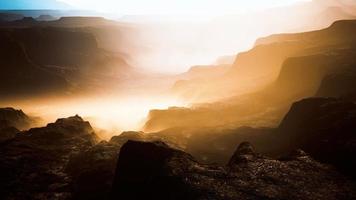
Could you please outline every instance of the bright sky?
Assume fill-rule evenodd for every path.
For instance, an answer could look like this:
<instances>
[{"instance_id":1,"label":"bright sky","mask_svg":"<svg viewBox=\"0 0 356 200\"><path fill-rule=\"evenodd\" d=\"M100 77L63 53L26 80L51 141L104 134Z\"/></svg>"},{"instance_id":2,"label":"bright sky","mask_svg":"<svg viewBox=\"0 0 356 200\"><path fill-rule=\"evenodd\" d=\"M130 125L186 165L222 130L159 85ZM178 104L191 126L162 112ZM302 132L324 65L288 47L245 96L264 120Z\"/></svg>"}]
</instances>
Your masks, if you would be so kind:
<instances>
[{"instance_id":1,"label":"bright sky","mask_svg":"<svg viewBox=\"0 0 356 200\"><path fill-rule=\"evenodd\" d=\"M83 9L120 14L214 14L230 14L247 11L264 9L279 6L287 5L306 0L99 0L58 0L56 1L64 2L78 9Z\"/></svg>"}]
</instances>

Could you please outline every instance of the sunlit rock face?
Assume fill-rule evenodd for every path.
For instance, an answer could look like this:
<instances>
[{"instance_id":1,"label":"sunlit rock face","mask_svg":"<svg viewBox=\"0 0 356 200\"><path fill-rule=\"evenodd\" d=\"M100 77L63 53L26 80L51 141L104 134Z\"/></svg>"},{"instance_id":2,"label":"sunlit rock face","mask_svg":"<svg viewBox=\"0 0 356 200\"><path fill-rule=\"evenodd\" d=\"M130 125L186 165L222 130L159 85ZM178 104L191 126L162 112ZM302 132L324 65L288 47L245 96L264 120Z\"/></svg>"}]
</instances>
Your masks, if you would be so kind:
<instances>
[{"instance_id":1,"label":"sunlit rock face","mask_svg":"<svg viewBox=\"0 0 356 200\"><path fill-rule=\"evenodd\" d=\"M274 160L255 153L250 143L244 143L239 146L228 166L217 166L200 164L188 154L171 148L161 142L151 143L129 141L123 146L119 157L115 179L110 199L225 199L316 199L355 198L354 184L328 166L316 162L304 153L294 153L283 160Z\"/></svg>"},{"instance_id":2,"label":"sunlit rock face","mask_svg":"<svg viewBox=\"0 0 356 200\"><path fill-rule=\"evenodd\" d=\"M356 47L356 20L345 20L336 22L326 29L302 33L284 34L279 34L260 39L256 42L256 46L250 50L237 55L235 62L223 76L209 80L190 80L176 83L180 90L186 90L194 98L200 95L206 87L217 88L216 93L212 93L212 97L222 97L220 92L228 91L230 97L213 103L199 104L193 108L173 108L162 110L152 110L144 127L145 131L158 131L174 127L219 126L226 126L230 124L250 126L277 126L292 102L312 96L354 98L355 94L353 88L346 85L354 83L355 79ZM238 91L242 88L246 88L245 92ZM225 83L220 86L219 79ZM234 88L232 92L228 90Z\"/></svg>"},{"instance_id":3,"label":"sunlit rock face","mask_svg":"<svg viewBox=\"0 0 356 200\"><path fill-rule=\"evenodd\" d=\"M0 159L2 164L0 170L2 179L0 192L1 198L20 199L51 199L56 198L63 199L67 199L71 197L70 188L71 178L64 170L69 158L71 154L82 151L96 144L98 139L89 123L85 121L79 116L75 116L64 119L58 119L55 123L49 124L45 127L32 129L17 134L12 140L0 145L1 158Z\"/></svg>"}]
</instances>

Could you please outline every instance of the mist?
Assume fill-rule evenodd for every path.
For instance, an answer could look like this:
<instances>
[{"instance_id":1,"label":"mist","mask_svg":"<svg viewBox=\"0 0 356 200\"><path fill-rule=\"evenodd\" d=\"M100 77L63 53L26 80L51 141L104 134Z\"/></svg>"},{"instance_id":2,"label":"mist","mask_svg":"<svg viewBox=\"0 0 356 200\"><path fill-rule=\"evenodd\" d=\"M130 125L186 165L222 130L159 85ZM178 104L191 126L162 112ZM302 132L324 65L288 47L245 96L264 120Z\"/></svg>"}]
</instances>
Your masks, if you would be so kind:
<instances>
[{"instance_id":1,"label":"mist","mask_svg":"<svg viewBox=\"0 0 356 200\"><path fill-rule=\"evenodd\" d=\"M112 132L108 135L114 135L126 130L144 131L151 118L150 110L166 109L170 107L197 106L204 103L227 102L239 95L246 95L257 92L276 80L285 58L299 51L300 47L285 47L291 50L282 49L284 56L278 54L259 58L265 60L261 63L255 63L249 58L249 54L263 54L263 47L254 48L259 42L258 38L277 33L301 32L326 28L336 20L353 18L352 8L339 3L312 1L314 2L302 2L291 6L272 8L266 10L234 15L225 15L209 17L202 16L189 21L185 20L187 16L179 16L149 15L145 16L129 15L124 16L115 21L102 18L64 17L58 20L45 22L25 21L8 22L2 25L23 28L31 24L35 27L27 30L30 38L24 38L19 31L8 31L25 44L25 54L29 55L29 61L24 56L24 62L42 65L42 74L49 72L59 80L51 86L44 82L35 84L47 85L48 88L39 89L37 85L32 88L30 81L25 88L6 89L1 105L22 108L32 115L43 118L43 125L61 117L78 114L92 122L97 129ZM34 47L32 42L42 34L47 34L52 41L60 43L55 49L51 49L50 41L43 40L41 47ZM71 37L77 37L82 34L86 37L73 43ZM268 64L272 66L263 70L257 68L260 64ZM56 31L66 33L65 37L58 35ZM70 52L74 49L80 53L76 55ZM221 121L220 125L234 123ZM54 52L67 52L61 56ZM44 54L50 56L45 60ZM248 65L250 70L244 70ZM61 88L53 90L54 86ZM317 19L310 22L310 18ZM49 26L54 28L44 28Z\"/></svg>"}]
</instances>

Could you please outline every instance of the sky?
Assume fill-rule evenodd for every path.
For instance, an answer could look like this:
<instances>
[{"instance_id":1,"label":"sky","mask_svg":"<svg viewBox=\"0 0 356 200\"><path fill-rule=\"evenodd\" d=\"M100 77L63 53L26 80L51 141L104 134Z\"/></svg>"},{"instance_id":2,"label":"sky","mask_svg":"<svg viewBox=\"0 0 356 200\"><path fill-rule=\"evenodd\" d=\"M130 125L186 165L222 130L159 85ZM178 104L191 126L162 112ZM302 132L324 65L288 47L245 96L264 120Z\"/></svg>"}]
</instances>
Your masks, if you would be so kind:
<instances>
[{"instance_id":1,"label":"sky","mask_svg":"<svg viewBox=\"0 0 356 200\"><path fill-rule=\"evenodd\" d=\"M302 0L103 0L99 1L95 0L59 0L73 6L80 8L91 9L96 9L97 11L112 12L123 12L123 14L193 14L197 13L202 14L209 14L234 13L238 11L260 9L293 3Z\"/></svg>"},{"instance_id":2,"label":"sky","mask_svg":"<svg viewBox=\"0 0 356 200\"><path fill-rule=\"evenodd\" d=\"M101 1L95 0L0 0L0 9L73 9L92 10L102 12L114 13L123 15L128 14L230 14L238 12L243 12L247 11L264 9L277 6L281 6L308 0L99 0Z\"/></svg>"},{"instance_id":3,"label":"sky","mask_svg":"<svg viewBox=\"0 0 356 200\"><path fill-rule=\"evenodd\" d=\"M5 10L10 10L29 9L71 9L71 6L68 4L54 0L0 0L0 9Z\"/></svg>"}]
</instances>

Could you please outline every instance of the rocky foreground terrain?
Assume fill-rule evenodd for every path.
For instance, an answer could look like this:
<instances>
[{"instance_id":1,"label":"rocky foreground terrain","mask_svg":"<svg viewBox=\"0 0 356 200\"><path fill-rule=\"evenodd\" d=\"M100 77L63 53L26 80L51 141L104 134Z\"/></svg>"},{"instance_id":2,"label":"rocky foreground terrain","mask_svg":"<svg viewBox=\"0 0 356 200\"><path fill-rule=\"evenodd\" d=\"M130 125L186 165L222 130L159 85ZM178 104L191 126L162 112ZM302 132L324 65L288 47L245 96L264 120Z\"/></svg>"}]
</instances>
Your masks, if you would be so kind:
<instances>
[{"instance_id":1,"label":"rocky foreground terrain","mask_svg":"<svg viewBox=\"0 0 356 200\"><path fill-rule=\"evenodd\" d=\"M281 160L270 159L256 153L250 143L245 142L240 145L226 166L201 165L189 154L171 148L160 142L153 143L129 141L122 147L112 190L113 199L169 199L352 199L356 198L355 185L337 172L332 167L316 162L301 150L297 150Z\"/></svg>"},{"instance_id":2,"label":"rocky foreground terrain","mask_svg":"<svg viewBox=\"0 0 356 200\"><path fill-rule=\"evenodd\" d=\"M236 144L226 163L214 164L203 164L199 158L205 151L195 152L179 143L173 133L164 137L159 133L126 132L114 137L109 141L100 141L90 124L78 116L61 119L42 128L33 128L26 131L20 131L10 123L2 124L0 148L0 199L7 199L356 199L356 184L353 170L355 166L355 137L354 116L356 104L333 98L311 98L295 103L279 127L262 133L251 132L251 136L242 133L246 128L225 135L227 140L233 140ZM214 143L206 143L206 139L202 137L201 142L206 144L205 152L216 147ZM0 109L17 113L21 111L8 109ZM14 134L8 135L6 130L12 130ZM272 155L267 149L274 152L274 157L265 155Z\"/></svg>"}]
</instances>

